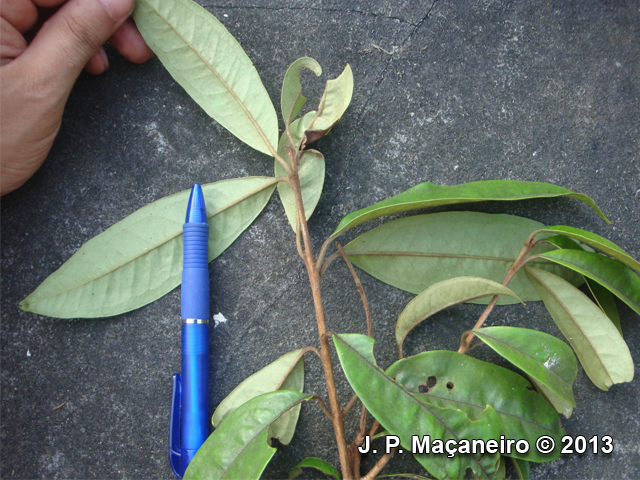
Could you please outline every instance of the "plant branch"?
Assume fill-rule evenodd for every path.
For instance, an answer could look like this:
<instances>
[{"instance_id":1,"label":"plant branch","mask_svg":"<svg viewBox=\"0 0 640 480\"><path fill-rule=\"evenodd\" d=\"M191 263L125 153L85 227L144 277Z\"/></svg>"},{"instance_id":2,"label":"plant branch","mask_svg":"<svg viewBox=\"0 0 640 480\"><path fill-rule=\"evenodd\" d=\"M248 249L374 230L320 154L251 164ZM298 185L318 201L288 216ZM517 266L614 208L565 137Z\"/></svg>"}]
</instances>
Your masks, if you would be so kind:
<instances>
[{"instance_id":1,"label":"plant branch","mask_svg":"<svg viewBox=\"0 0 640 480\"><path fill-rule=\"evenodd\" d=\"M320 277L315 259L314 259L310 236L304 210L300 182L296 163L292 161L290 179L295 198L297 212L300 224L300 230L304 248L304 261L308 275L312 292L320 342L320 353L327 386L327 391L331 409L331 419L333 424L341 467L342 475L344 480L351 480L352 476L350 465L342 412L337 395L328 337L326 333L326 327L320 287Z\"/></svg>"},{"instance_id":2,"label":"plant branch","mask_svg":"<svg viewBox=\"0 0 640 480\"><path fill-rule=\"evenodd\" d=\"M507 286L510 281L513 277L520 269L525 262L528 261L527 256L537 245L534 234L529 236L520 253L514 262L510 267L502 283L503 286ZM481 328L499 299L500 295L495 295L485 309L474 326L473 330ZM475 336L472 332L466 338L457 353L465 354L469 349L472 341Z\"/></svg>"},{"instance_id":3,"label":"plant branch","mask_svg":"<svg viewBox=\"0 0 640 480\"><path fill-rule=\"evenodd\" d=\"M321 266L322 271L326 270L326 267L324 267L324 258L326 254L326 252L329 246L335 237L331 236L324 241L324 242L321 247L317 260L317 264Z\"/></svg>"},{"instance_id":4,"label":"plant branch","mask_svg":"<svg viewBox=\"0 0 640 480\"><path fill-rule=\"evenodd\" d=\"M353 266L349 260L343 248L339 242L336 242L336 245L341 255L350 271L356 285L356 289L360 295L363 306L365 312L367 328L367 335L373 338L374 336L373 326L371 314L370 309L367 298L361 283Z\"/></svg>"},{"instance_id":5,"label":"plant branch","mask_svg":"<svg viewBox=\"0 0 640 480\"><path fill-rule=\"evenodd\" d=\"M330 264L337 258L340 256L340 252L336 252L332 254L322 263L320 270L320 277L324 276L325 273Z\"/></svg>"},{"instance_id":6,"label":"plant branch","mask_svg":"<svg viewBox=\"0 0 640 480\"><path fill-rule=\"evenodd\" d=\"M345 406L343 409L343 417L346 416L346 415L350 409L351 409L358 399L358 398L357 394L354 394L349 401Z\"/></svg>"},{"instance_id":7,"label":"plant branch","mask_svg":"<svg viewBox=\"0 0 640 480\"><path fill-rule=\"evenodd\" d=\"M316 395L315 394L312 398L318 401L319 404L321 408L325 414L329 419L329 420L333 420L332 414L331 413L323 400L320 396Z\"/></svg>"},{"instance_id":8,"label":"plant branch","mask_svg":"<svg viewBox=\"0 0 640 480\"><path fill-rule=\"evenodd\" d=\"M299 219L296 216L296 247L299 255L303 261L305 257L301 241L301 231L300 233L301 228Z\"/></svg>"},{"instance_id":9,"label":"plant branch","mask_svg":"<svg viewBox=\"0 0 640 480\"><path fill-rule=\"evenodd\" d=\"M393 456L395 454L396 448L394 448L388 453L384 455L364 477L362 477L362 480L373 480L377 475L386 465Z\"/></svg>"}]
</instances>

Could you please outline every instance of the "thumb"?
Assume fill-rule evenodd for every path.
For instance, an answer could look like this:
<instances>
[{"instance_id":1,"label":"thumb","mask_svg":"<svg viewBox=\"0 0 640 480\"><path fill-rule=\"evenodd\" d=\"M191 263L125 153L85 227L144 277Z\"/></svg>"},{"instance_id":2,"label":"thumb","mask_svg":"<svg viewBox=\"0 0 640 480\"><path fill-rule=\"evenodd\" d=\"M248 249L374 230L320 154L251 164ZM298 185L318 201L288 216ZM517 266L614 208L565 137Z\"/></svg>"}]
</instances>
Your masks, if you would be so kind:
<instances>
[{"instance_id":1,"label":"thumb","mask_svg":"<svg viewBox=\"0 0 640 480\"><path fill-rule=\"evenodd\" d=\"M26 63L39 66L53 82L69 91L73 84L87 62L127 18L134 8L134 0L70 0L61 7L42 27L26 51L21 57Z\"/></svg>"}]
</instances>

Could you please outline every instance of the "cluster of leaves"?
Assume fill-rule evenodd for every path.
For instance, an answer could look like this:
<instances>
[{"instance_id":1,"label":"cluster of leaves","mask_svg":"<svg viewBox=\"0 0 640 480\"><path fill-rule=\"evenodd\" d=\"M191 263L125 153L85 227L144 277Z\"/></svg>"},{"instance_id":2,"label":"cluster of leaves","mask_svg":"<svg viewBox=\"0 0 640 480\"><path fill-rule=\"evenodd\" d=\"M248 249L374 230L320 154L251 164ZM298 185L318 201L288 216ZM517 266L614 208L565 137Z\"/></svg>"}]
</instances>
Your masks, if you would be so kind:
<instances>
[{"instance_id":1,"label":"cluster of leaves","mask_svg":"<svg viewBox=\"0 0 640 480\"><path fill-rule=\"evenodd\" d=\"M386 434L398 435L405 450L410 448L412 435L428 435L433 439L525 439L532 445L538 437L549 434L561 446L562 429L559 414L568 417L576 406L572 390L578 367L575 353L589 378L601 389L633 379L634 365L622 335L614 296L640 314L640 264L614 243L590 232L566 226L549 227L522 217L471 212L448 212L404 217L385 223L355 238L340 251L324 259L328 246L348 229L376 218L430 207L473 202L571 197L589 204L606 222L606 217L589 197L551 184L514 181L483 181L448 187L425 182L389 199L345 216L312 263L322 273L338 255L385 283L417 295L398 317L395 333L400 359L384 371L375 361L373 336L350 334L332 336L341 366L354 392ZM299 58L287 70L282 86L281 107L285 130L279 137L276 112L249 58L221 22L191 0L138 0L134 18L144 37L171 74L206 112L246 144L275 158L274 177L246 177L203 185L210 229L209 261L220 255L260 213L276 188L304 259L308 232L305 224L319 200L324 180L324 156L306 146L327 134L344 113L352 98L353 80L349 65L338 78L328 81L317 109L298 116L305 102L298 72L305 67L320 76L322 67L312 58ZM150 303L179 285L182 267L182 223L188 190L160 199L130 215L88 242L20 304L24 310L60 318L101 317L120 314ZM304 353L319 350L309 347L288 353L242 382L218 407L211 421L216 428L186 471L186 478L258 478L274 453L272 438L285 445L292 440L302 402L315 398L333 421L347 411L329 411L320 398L304 393ZM459 351L430 351L403 359L402 343L413 327L441 310L465 302L489 304L474 328L464 334ZM457 453L453 458L436 454L415 454L415 458L435 478L461 479L469 467L478 478L505 478L506 459L498 454ZM481 327L494 305L541 300L571 346L546 333L515 327ZM338 470L320 459L309 457L291 470L291 478L310 466L335 477L359 476L359 460ZM523 374L467 356L473 336L496 352ZM528 478L529 462L545 462L559 458L559 448L547 456L534 450L510 455L519 478ZM365 478L373 478L386 462L384 457ZM585 283L593 300L577 288ZM352 446L362 443L361 430ZM331 394L333 379L326 379Z\"/></svg>"}]
</instances>

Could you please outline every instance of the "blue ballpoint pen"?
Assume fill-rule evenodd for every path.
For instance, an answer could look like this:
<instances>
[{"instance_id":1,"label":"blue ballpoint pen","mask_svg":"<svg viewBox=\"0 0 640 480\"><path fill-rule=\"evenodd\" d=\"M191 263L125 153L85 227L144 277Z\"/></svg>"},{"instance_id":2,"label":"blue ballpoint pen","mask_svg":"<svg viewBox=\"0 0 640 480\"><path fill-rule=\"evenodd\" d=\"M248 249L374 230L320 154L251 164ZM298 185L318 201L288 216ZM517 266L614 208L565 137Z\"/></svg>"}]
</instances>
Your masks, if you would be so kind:
<instances>
[{"instance_id":1,"label":"blue ballpoint pen","mask_svg":"<svg viewBox=\"0 0 640 480\"><path fill-rule=\"evenodd\" d=\"M208 260L208 226L204 198L201 186L195 183L191 191L183 230L184 250L181 294L182 326L182 375L174 374L173 381L169 446L169 458L174 474L181 479L188 465L209 434L208 393L209 365L209 287Z\"/></svg>"}]
</instances>

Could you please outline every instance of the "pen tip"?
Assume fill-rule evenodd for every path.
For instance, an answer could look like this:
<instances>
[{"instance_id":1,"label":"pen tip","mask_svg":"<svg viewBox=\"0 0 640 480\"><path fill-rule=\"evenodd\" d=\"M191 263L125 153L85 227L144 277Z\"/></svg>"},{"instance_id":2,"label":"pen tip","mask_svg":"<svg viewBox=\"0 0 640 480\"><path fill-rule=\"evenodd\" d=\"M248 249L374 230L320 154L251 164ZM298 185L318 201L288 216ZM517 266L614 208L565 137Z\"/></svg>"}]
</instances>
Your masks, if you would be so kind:
<instances>
[{"instance_id":1,"label":"pen tip","mask_svg":"<svg viewBox=\"0 0 640 480\"><path fill-rule=\"evenodd\" d=\"M194 184L191 191L188 204L185 223L207 223L207 218L204 197L201 186L198 184Z\"/></svg>"}]
</instances>

